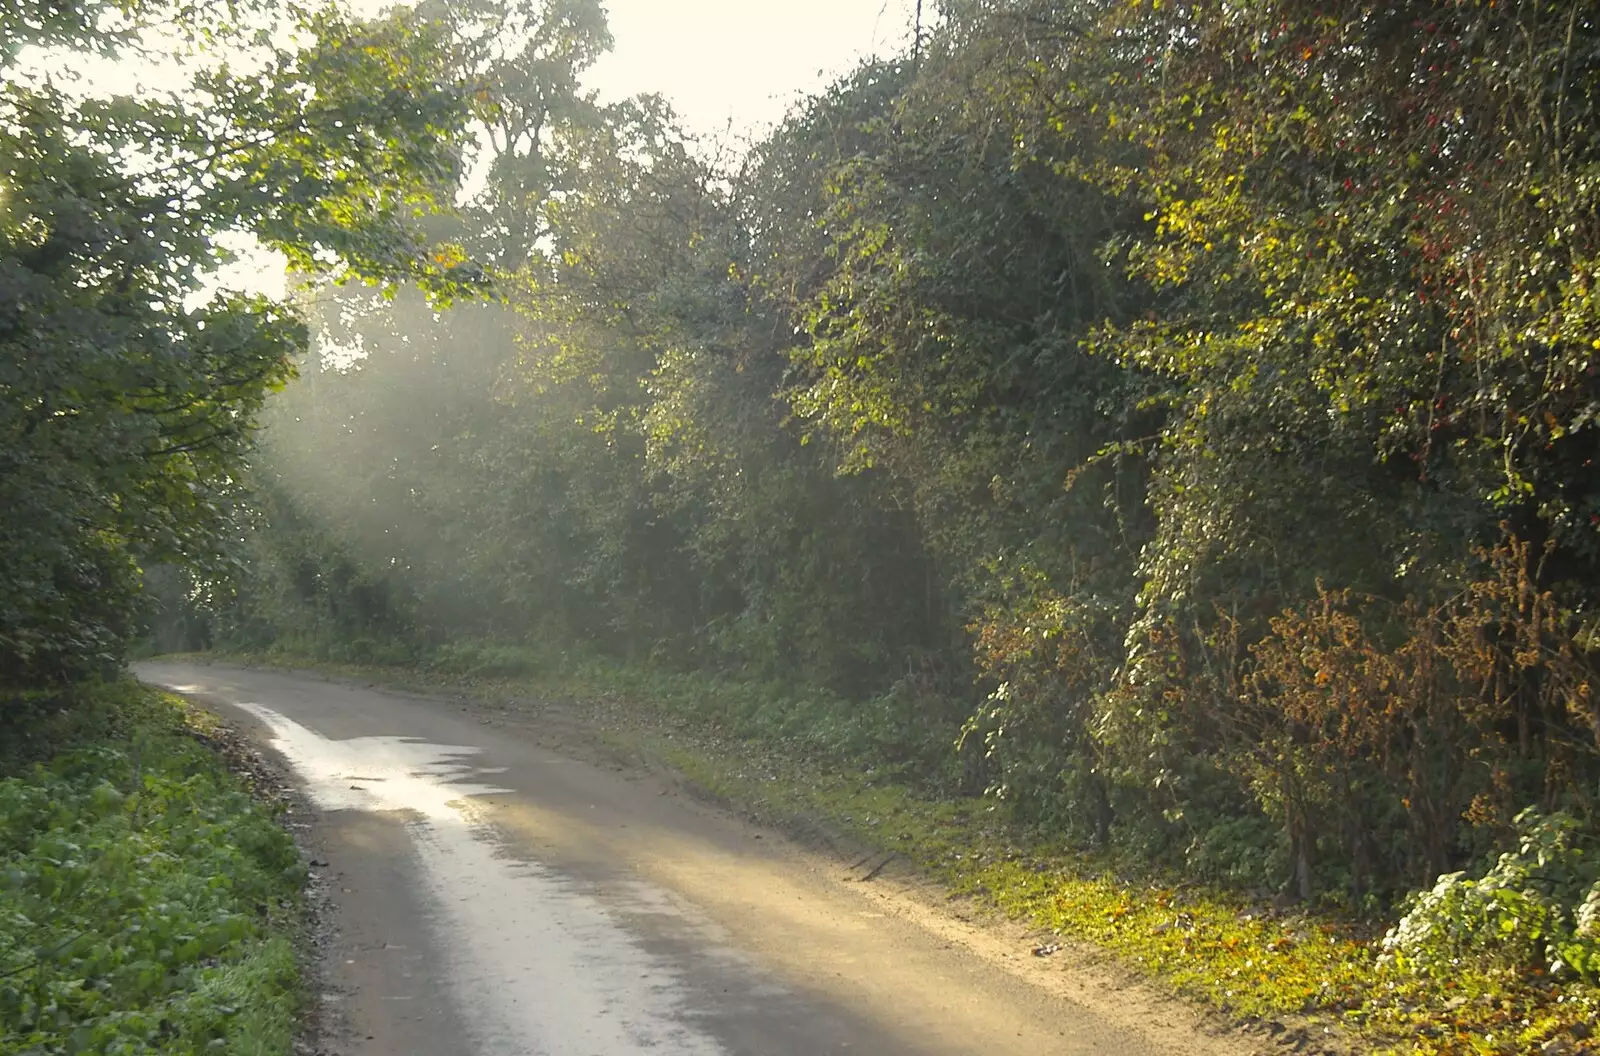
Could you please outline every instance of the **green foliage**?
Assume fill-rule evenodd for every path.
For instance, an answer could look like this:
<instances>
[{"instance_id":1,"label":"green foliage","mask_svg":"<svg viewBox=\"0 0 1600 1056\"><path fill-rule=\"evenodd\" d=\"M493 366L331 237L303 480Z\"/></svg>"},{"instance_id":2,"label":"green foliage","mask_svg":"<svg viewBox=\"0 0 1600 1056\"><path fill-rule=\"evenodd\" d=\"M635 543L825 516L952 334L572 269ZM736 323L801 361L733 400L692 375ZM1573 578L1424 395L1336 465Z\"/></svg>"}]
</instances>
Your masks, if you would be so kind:
<instances>
[{"instance_id":1,"label":"green foliage","mask_svg":"<svg viewBox=\"0 0 1600 1056\"><path fill-rule=\"evenodd\" d=\"M475 680L548 673L578 655L630 666L675 708L810 757L846 757L911 785L996 798L1016 819L1078 848L1388 921L1406 892L1514 846L1516 811L1537 802L1595 833L1600 772L1600 504L1595 487L1600 319L1595 307L1596 16L1588 7L1532 0L1482 5L1164 4L1010 0L951 4L917 55L870 62L800 104L765 140L735 160L686 139L659 98L598 107L570 93L605 36L587 4L510 4L530 51L481 49L487 4L442 29L480 89L474 113L501 121L488 188L452 230L496 267L503 303L441 313L410 290L385 301L321 289L310 313L319 355L270 410L243 570L194 581L190 608L217 642L346 660L414 659Z\"/></svg>"},{"instance_id":2,"label":"green foliage","mask_svg":"<svg viewBox=\"0 0 1600 1056\"><path fill-rule=\"evenodd\" d=\"M605 695L632 701L649 701L651 707L738 739L776 746L796 760L810 760L822 765L841 763L870 769L886 782L939 786L937 768L953 730L929 727L919 731L906 720L906 688L900 687L883 697L863 702L807 686L688 673L676 674L620 666L602 659L549 665L535 679L552 679L580 697Z\"/></svg>"},{"instance_id":3,"label":"green foliage","mask_svg":"<svg viewBox=\"0 0 1600 1056\"><path fill-rule=\"evenodd\" d=\"M35 764L47 763L52 757L106 741L130 741L139 725L172 718L152 709L148 698L129 684L90 682L38 690L9 690L0 695L0 775L11 776L29 772Z\"/></svg>"},{"instance_id":4,"label":"green foliage","mask_svg":"<svg viewBox=\"0 0 1600 1056\"><path fill-rule=\"evenodd\" d=\"M549 656L529 648L467 641L447 643L430 652L425 662L427 669L454 676L497 679L535 676L549 667L551 660Z\"/></svg>"},{"instance_id":5,"label":"green foliage","mask_svg":"<svg viewBox=\"0 0 1600 1056\"><path fill-rule=\"evenodd\" d=\"M0 782L0 1051L39 1053L288 1053L298 995L298 969L282 925L293 913L304 871L294 844L212 753L191 738L173 701L143 688L125 685L85 690L83 707L109 709L127 736L108 736L104 725L70 738L77 746Z\"/></svg>"},{"instance_id":6,"label":"green foliage","mask_svg":"<svg viewBox=\"0 0 1600 1056\"><path fill-rule=\"evenodd\" d=\"M4 86L0 93L0 275L0 575L0 682L38 682L114 666L132 632L143 562L162 561L212 571L225 566L254 419L268 393L286 382L308 335L294 312L263 297L222 292L206 285L228 256L220 241L252 234L305 271L341 263L345 277L385 283L414 280L443 300L478 285L473 272L430 244L418 220L427 210L447 205L467 113L429 25L402 11L365 23L330 10L153 2L8 6L0 16ZM155 34L193 59L193 82L180 94L109 97L80 86L69 92L49 73L93 52L113 57L153 47ZM27 38L53 46L24 62L12 43Z\"/></svg>"},{"instance_id":7,"label":"green foliage","mask_svg":"<svg viewBox=\"0 0 1600 1056\"><path fill-rule=\"evenodd\" d=\"M1579 844L1577 821L1563 814L1545 815L1530 808L1517 816L1518 848L1500 855L1493 866L1475 880L1460 872L1441 876L1433 888L1412 896L1405 914L1384 939L1384 948L1401 968L1442 977L1459 970L1463 959L1473 959L1493 967L1528 968L1540 965L1556 976L1568 971L1593 981L1600 977L1600 943L1595 931L1594 905L1600 898L1600 856Z\"/></svg>"}]
</instances>

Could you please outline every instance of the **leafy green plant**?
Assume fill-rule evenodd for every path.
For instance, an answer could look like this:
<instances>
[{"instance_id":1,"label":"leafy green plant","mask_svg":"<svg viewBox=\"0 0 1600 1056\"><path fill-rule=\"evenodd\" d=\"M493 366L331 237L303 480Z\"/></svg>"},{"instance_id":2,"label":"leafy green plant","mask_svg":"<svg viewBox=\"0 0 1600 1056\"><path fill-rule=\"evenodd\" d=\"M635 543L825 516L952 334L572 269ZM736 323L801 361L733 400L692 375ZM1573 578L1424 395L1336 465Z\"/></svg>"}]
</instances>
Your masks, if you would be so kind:
<instances>
[{"instance_id":1,"label":"leafy green plant","mask_svg":"<svg viewBox=\"0 0 1600 1056\"><path fill-rule=\"evenodd\" d=\"M293 920L304 869L292 841L212 752L186 734L175 704L149 691L109 686L105 692L132 704L126 740L112 734L0 782L0 1052L49 1055L74 1053L167 1054L174 1056L220 1052L288 1053L298 990L297 964L284 930Z\"/></svg>"},{"instance_id":2,"label":"leafy green plant","mask_svg":"<svg viewBox=\"0 0 1600 1056\"><path fill-rule=\"evenodd\" d=\"M1506 852L1478 879L1457 871L1440 877L1433 888L1413 895L1405 914L1382 942L1387 956L1402 969L1442 977L1458 970L1464 959L1516 969L1541 968L1557 975L1569 972L1594 980L1600 975L1600 857L1578 845L1579 824L1563 813L1543 814L1529 807L1515 818L1520 837L1516 850Z\"/></svg>"}]
</instances>

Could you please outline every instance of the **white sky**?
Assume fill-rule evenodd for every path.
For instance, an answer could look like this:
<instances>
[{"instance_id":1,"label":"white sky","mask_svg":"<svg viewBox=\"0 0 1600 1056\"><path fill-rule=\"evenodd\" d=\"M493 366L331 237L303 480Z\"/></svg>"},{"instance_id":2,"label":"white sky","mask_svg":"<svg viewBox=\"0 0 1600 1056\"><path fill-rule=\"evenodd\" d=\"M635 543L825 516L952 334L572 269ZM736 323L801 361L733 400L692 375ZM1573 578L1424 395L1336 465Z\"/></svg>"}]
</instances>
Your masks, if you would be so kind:
<instances>
[{"instance_id":1,"label":"white sky","mask_svg":"<svg viewBox=\"0 0 1600 1056\"><path fill-rule=\"evenodd\" d=\"M777 121L800 94L817 90L867 56L891 54L909 40L916 0L605 0L616 48L597 65L585 83L610 99L657 91L669 99L693 133L715 135L731 127L736 137L759 133Z\"/></svg>"}]
</instances>

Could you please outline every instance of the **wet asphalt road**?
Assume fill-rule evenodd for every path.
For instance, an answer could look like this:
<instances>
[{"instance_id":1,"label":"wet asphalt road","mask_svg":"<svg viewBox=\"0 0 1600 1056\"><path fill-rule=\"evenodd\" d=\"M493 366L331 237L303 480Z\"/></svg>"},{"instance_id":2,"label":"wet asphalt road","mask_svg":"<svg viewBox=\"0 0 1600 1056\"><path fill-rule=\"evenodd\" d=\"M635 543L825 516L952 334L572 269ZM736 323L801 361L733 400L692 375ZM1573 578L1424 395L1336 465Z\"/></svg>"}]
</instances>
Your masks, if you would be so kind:
<instances>
[{"instance_id":1,"label":"wet asphalt road","mask_svg":"<svg viewBox=\"0 0 1600 1056\"><path fill-rule=\"evenodd\" d=\"M335 1029L321 1044L340 1056L800 1056L852 1052L887 1056L1244 1053L1238 1042L1194 1032L1179 1009L1120 1001L1115 993L1080 1006L1012 971L929 916L840 876L838 865L684 795L660 779L542 747L533 733L491 728L447 702L285 673L223 666L152 662L136 666L140 678L193 696L245 725L282 757L315 809L311 838L333 905L324 994Z\"/></svg>"}]
</instances>

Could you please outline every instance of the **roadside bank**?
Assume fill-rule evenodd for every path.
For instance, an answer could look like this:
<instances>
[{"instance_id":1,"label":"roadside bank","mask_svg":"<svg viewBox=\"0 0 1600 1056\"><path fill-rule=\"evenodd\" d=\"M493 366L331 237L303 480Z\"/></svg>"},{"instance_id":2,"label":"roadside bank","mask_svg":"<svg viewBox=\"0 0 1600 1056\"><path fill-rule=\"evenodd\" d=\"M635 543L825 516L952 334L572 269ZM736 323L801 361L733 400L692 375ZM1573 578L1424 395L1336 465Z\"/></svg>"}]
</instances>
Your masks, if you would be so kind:
<instances>
[{"instance_id":1,"label":"roadside bank","mask_svg":"<svg viewBox=\"0 0 1600 1056\"><path fill-rule=\"evenodd\" d=\"M292 1051L302 994L298 942L305 868L290 836L278 825L273 802L253 796L249 778L230 769L225 740L209 716L190 710L179 698L127 681L0 697L0 1007L0 1053L144 1053L178 1056L222 1051L243 1056L285 1056Z\"/></svg>"}]
</instances>

